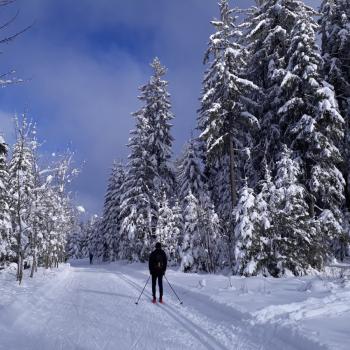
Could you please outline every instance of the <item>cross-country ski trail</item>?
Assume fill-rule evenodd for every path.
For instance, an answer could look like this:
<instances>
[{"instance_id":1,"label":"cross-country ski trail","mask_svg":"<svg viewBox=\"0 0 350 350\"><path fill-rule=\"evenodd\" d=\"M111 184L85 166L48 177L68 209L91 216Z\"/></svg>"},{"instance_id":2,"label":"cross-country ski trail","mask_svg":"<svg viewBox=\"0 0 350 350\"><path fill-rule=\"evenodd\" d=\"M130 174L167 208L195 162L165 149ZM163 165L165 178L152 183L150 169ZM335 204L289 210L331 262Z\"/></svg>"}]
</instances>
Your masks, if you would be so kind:
<instances>
[{"instance_id":1,"label":"cross-country ski trail","mask_svg":"<svg viewBox=\"0 0 350 350\"><path fill-rule=\"evenodd\" d=\"M135 302L147 279L147 270L139 271L127 265L90 265L84 262L73 262L72 266L28 296L19 295L15 302L3 311L2 319L6 319L6 328L0 325L0 349L13 350L19 349L24 350L50 349L75 350L160 349L208 349L212 350L239 349L273 350L308 349L323 349L318 345L295 334L291 335L285 330L267 325L258 325L251 322L249 315L224 306L200 294L183 289L179 285L174 286L185 301L181 306L165 281L165 305L151 303L150 285L148 285L138 305Z\"/></svg>"}]
</instances>

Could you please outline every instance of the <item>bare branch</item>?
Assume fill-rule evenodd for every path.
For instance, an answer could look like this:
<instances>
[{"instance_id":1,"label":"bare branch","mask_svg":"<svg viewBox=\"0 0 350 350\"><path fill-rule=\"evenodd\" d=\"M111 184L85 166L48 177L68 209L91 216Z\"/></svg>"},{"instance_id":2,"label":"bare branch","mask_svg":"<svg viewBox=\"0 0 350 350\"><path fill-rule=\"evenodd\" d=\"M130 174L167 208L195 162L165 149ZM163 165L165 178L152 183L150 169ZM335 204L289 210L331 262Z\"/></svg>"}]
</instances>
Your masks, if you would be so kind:
<instances>
[{"instance_id":1,"label":"bare branch","mask_svg":"<svg viewBox=\"0 0 350 350\"><path fill-rule=\"evenodd\" d=\"M6 6L10 4L15 2L17 0L0 0L0 6Z\"/></svg>"},{"instance_id":2,"label":"bare branch","mask_svg":"<svg viewBox=\"0 0 350 350\"><path fill-rule=\"evenodd\" d=\"M8 43L12 41L20 35L22 34L31 28L32 28L35 23L34 21L33 24L32 24L20 31L15 34L0 40L0 44L3 44Z\"/></svg>"},{"instance_id":3,"label":"bare branch","mask_svg":"<svg viewBox=\"0 0 350 350\"><path fill-rule=\"evenodd\" d=\"M20 12L19 9L14 16L8 21L1 26L0 25L0 30L1 30L7 27L15 21L18 16Z\"/></svg>"}]
</instances>

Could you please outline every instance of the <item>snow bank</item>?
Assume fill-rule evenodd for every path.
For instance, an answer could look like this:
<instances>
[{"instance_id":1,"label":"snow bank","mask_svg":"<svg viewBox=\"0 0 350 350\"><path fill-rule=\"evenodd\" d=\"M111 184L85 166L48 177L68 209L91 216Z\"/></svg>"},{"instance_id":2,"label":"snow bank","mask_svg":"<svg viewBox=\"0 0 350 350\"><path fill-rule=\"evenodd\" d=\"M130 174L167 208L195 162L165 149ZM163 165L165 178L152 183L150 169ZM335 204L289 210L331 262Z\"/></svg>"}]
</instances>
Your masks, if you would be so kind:
<instances>
[{"instance_id":1,"label":"snow bank","mask_svg":"<svg viewBox=\"0 0 350 350\"><path fill-rule=\"evenodd\" d=\"M317 276L291 277L278 279L258 277L244 278L246 277L205 275L206 288L197 288L203 279L203 275L191 274L180 274L176 272L169 273L171 279L176 282L176 287L204 295L211 301L224 306L229 310L237 310L248 316L249 323L253 325L259 325L267 331L274 329L297 349L324 349L344 350L349 348L350 338L349 326L350 322L350 266L345 264L341 266L330 267L322 274ZM310 340L312 345L305 340Z\"/></svg>"},{"instance_id":2,"label":"snow bank","mask_svg":"<svg viewBox=\"0 0 350 350\"><path fill-rule=\"evenodd\" d=\"M30 278L30 269L24 270L24 277L21 285L19 285L16 279L17 264L10 264L8 267L0 271L0 308L10 305L17 300L19 295L23 298L24 302L28 301L28 298L37 292L38 289L43 287L47 288L51 284L59 277L62 278L67 274L70 268L70 264L61 264L58 268L50 269L38 268L38 270L35 274L34 278ZM0 323L1 321L1 312L0 314Z\"/></svg>"}]
</instances>

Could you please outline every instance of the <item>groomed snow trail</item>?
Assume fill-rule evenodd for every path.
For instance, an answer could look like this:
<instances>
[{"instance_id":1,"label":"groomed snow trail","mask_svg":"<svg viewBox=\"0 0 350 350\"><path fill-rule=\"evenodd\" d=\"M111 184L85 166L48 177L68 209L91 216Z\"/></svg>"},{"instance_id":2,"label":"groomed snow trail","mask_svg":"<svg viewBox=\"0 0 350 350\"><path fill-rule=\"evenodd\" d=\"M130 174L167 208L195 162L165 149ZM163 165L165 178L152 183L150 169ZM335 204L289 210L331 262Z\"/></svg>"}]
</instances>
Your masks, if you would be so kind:
<instances>
[{"instance_id":1,"label":"groomed snow trail","mask_svg":"<svg viewBox=\"0 0 350 350\"><path fill-rule=\"evenodd\" d=\"M71 267L37 290L29 297L19 296L14 304L2 311L2 320L6 319L6 329L0 324L0 349L12 350L65 349L84 350L153 349L208 349L212 350L239 349L277 350L302 349L322 349L319 344L314 344L310 341L276 326L254 324L248 315L216 303L202 295L177 287L184 298L185 305L181 306L165 284L166 305L152 305L149 284L138 306L135 302L147 278L147 271L138 271L127 265L89 265L85 262L74 263Z\"/></svg>"}]
</instances>

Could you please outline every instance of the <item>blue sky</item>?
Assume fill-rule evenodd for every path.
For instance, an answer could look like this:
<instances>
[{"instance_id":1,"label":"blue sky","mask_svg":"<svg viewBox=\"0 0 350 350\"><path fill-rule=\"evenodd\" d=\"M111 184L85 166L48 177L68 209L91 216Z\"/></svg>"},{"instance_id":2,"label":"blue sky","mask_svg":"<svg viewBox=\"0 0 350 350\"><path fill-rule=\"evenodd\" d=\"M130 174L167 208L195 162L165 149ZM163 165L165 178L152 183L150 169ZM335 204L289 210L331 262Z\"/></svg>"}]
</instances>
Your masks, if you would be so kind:
<instances>
[{"instance_id":1,"label":"blue sky","mask_svg":"<svg viewBox=\"0 0 350 350\"><path fill-rule=\"evenodd\" d=\"M0 20L5 21L19 9L20 13L15 24L2 34L14 32L34 22L34 26L11 44L2 46L0 61L2 73L15 68L19 77L30 79L24 84L13 86L0 90L0 131L11 142L13 138L11 116L27 110L31 118L37 122L39 138L44 141L43 152L63 152L68 146L75 151L77 164L84 163L81 174L72 187L77 194L77 202L85 207L91 213L98 212L102 209L104 193L112 161L126 158L129 131L133 126L133 118L129 115L140 107L138 100L138 87L146 82L150 75L149 62L157 55L168 68L168 79L175 117L173 131L175 139L174 154L178 154L194 128L203 72L202 60L208 38L212 30L209 21L218 15L217 0L210 0L18 0L13 4L0 10ZM253 0L232 0L232 6L245 7L253 4ZM320 0L308 0L314 5L319 5Z\"/></svg>"}]
</instances>

